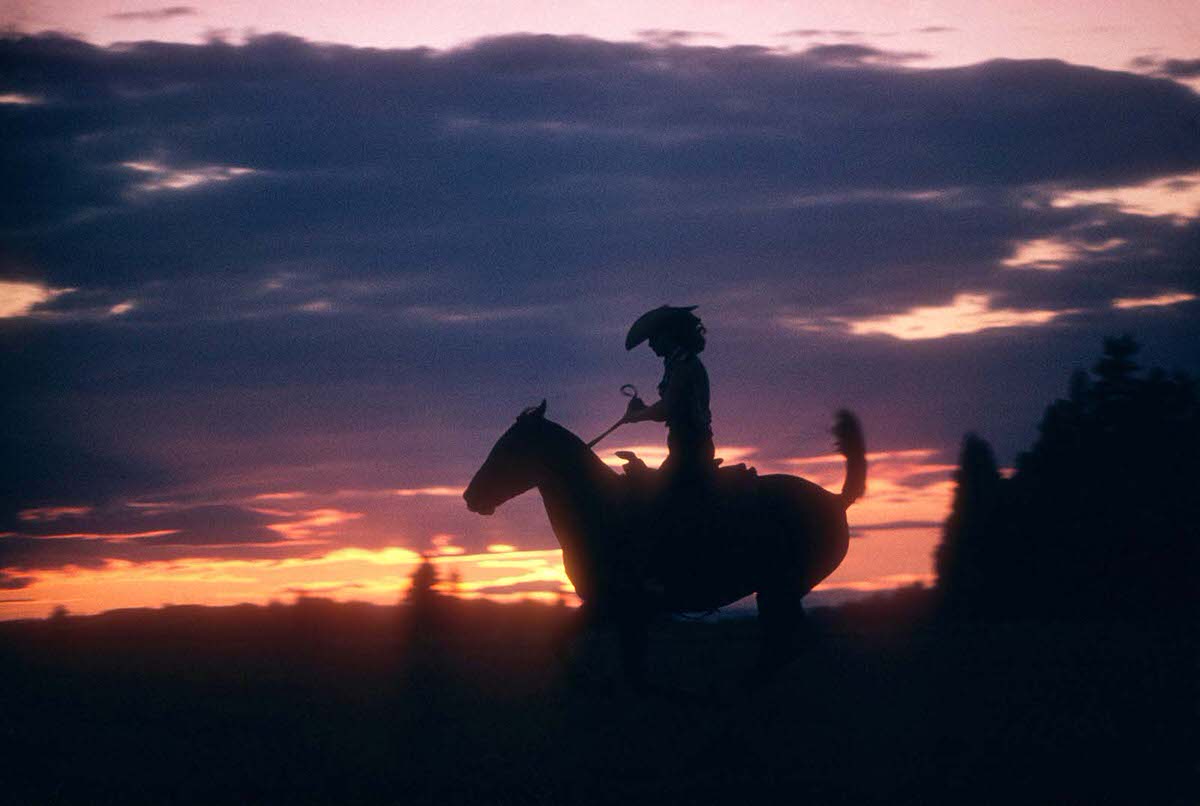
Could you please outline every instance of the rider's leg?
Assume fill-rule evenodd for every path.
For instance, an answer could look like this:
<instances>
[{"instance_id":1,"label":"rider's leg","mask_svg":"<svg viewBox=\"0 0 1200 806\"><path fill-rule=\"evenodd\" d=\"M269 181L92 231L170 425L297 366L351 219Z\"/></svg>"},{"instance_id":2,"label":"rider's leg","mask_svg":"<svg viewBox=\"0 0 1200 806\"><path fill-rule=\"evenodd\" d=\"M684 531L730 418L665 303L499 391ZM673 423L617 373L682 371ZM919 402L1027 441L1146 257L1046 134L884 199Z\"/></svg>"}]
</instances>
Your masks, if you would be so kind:
<instances>
[{"instance_id":1,"label":"rider's leg","mask_svg":"<svg viewBox=\"0 0 1200 806\"><path fill-rule=\"evenodd\" d=\"M713 494L713 444L711 437L691 440L681 439L672 433L668 439L669 455L660 468L657 489L653 506L651 537L643 556L645 564L639 576L643 583L643 589L652 598L660 598L666 594L666 572L677 563L676 552L689 551L711 518L710 499Z\"/></svg>"}]
</instances>

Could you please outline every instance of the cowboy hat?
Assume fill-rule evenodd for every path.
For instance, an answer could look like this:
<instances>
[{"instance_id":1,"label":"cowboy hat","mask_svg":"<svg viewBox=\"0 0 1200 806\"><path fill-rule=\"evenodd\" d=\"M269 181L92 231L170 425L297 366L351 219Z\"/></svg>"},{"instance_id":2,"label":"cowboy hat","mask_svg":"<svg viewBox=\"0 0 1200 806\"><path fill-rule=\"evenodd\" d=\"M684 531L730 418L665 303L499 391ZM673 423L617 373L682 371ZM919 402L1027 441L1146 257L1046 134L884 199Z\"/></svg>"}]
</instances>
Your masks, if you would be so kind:
<instances>
[{"instance_id":1,"label":"cowboy hat","mask_svg":"<svg viewBox=\"0 0 1200 806\"><path fill-rule=\"evenodd\" d=\"M625 342L626 349L631 350L649 338L665 326L674 323L680 317L686 315L692 317L691 313L698 305L678 307L663 305L644 314L637 319L629 330Z\"/></svg>"}]
</instances>

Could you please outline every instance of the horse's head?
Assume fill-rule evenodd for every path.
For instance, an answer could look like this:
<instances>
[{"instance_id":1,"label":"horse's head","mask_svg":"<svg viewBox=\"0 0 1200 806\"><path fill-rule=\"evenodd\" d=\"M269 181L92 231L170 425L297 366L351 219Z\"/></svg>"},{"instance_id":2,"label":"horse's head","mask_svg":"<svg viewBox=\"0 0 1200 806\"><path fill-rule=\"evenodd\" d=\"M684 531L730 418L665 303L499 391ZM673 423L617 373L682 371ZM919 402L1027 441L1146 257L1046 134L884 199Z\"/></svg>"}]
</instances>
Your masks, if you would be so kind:
<instances>
[{"instance_id":1,"label":"horse's head","mask_svg":"<svg viewBox=\"0 0 1200 806\"><path fill-rule=\"evenodd\" d=\"M470 511L486 515L492 514L497 506L527 491L537 485L541 466L538 436L544 433L546 404L544 399L538 406L526 409L516 418L516 422L501 436L468 486L463 496Z\"/></svg>"}]
</instances>

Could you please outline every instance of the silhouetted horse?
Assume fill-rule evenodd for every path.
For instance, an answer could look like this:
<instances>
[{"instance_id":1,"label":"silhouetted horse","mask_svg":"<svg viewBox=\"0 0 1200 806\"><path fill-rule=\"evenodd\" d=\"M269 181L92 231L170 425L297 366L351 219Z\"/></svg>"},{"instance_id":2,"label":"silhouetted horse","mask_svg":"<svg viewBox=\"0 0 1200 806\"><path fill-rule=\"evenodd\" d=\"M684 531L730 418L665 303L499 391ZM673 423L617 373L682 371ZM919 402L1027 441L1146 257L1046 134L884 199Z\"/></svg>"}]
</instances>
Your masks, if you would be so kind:
<instances>
[{"instance_id":1,"label":"silhouetted horse","mask_svg":"<svg viewBox=\"0 0 1200 806\"><path fill-rule=\"evenodd\" d=\"M581 627L599 619L617 623L626 673L635 685L643 684L648 621L654 612L713 610L756 592L763 637L757 676L766 676L794 657L794 635L803 617L801 598L839 566L847 552L849 535L845 511L865 489L866 467L864 440L855 416L840 411L833 431L849 466L841 495L801 478L782 474L758 477L750 470L730 468L717 471L709 488L692 497L680 496L666 510L645 495L646 486L609 468L575 435L544 417L546 403L523 412L497 442L463 494L469 510L489 516L499 505L535 487L541 493L552 528L563 550L565 570L582 602Z\"/></svg>"}]
</instances>

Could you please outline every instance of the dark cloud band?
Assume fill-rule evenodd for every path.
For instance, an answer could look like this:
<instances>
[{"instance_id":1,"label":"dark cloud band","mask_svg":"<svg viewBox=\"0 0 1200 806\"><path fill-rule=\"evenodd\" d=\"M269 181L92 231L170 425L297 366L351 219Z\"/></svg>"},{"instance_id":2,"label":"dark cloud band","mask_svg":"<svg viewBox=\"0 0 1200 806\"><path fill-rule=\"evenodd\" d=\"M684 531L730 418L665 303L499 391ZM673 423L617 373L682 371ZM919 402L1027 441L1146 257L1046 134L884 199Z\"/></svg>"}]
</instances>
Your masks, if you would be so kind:
<instances>
[{"instance_id":1,"label":"dark cloud band","mask_svg":"<svg viewBox=\"0 0 1200 806\"><path fill-rule=\"evenodd\" d=\"M1196 215L1156 214L1093 198L1062 204L1063 194L1194 175L1200 168L1200 97L1176 81L1047 61L997 61L953 69L919 69L917 57L846 42L787 53L759 47L694 47L689 32L659 32L652 42L616 43L576 37L508 36L448 51L355 49L271 34L240 45L143 43L103 48L59 35L0 39L0 95L39 102L0 103L0 175L11 192L0 197L0 280L25 284L35 300L0 322L0 367L11 391L1 405L0 447L27 460L6 465L0 499L9 525L22 507L101 506L92 533L118 529L108 504L186 480L195 487L244 487L244 495L298 487L462 484L503 422L544 395L565 420L587 428L626 376L657 373L614 348L631 315L660 302L700 301L709 328L720 434L746 443L777 434L779 456L826 449L794 424L797 410L818 418L850 399L884 433L904 433L911 444L953 445L964 427L978 427L1015 449L1072 364L1090 359L1102 334L1137 323L1165 363L1184 358L1196 304L1112 310L1112 299L1183 299L1200 291L1194 267L1200 244ZM901 346L883 331L849 339L853 326L921 308L945 311L964 298L991 320L1051 325L953 331L974 338ZM48 549L27 528L7 542L7 564L82 562L184 549L67 537ZM221 551L273 552L265 519L238 524L209 512L209 521L161 525L198 551L240 534L247 545ZM463 545L484 546L482 526Z\"/></svg>"}]
</instances>

